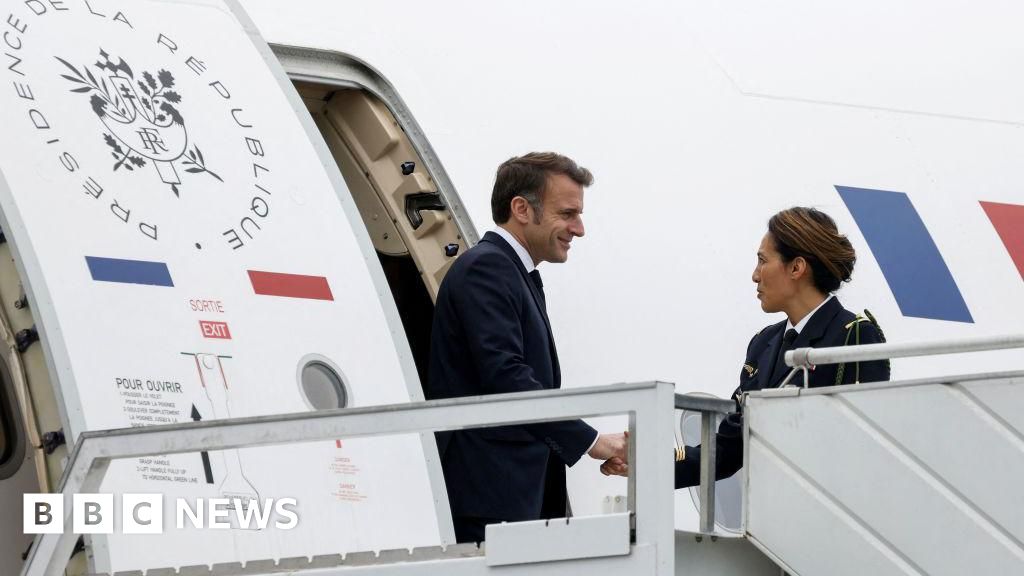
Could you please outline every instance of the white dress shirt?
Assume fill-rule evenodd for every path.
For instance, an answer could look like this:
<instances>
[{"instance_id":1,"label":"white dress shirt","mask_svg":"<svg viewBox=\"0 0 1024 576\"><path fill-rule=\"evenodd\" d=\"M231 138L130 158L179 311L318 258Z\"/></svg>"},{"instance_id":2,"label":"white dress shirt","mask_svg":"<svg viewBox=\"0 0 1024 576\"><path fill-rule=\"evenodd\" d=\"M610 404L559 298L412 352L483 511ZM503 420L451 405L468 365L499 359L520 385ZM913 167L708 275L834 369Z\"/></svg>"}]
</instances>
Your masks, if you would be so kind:
<instances>
[{"instance_id":1,"label":"white dress shirt","mask_svg":"<svg viewBox=\"0 0 1024 576\"><path fill-rule=\"evenodd\" d=\"M787 320L786 331L790 329L795 329L798 334L802 332L812 316L826 303L834 297L834 294L830 293L816 308L806 315L794 326L791 321Z\"/></svg>"},{"instance_id":2,"label":"white dress shirt","mask_svg":"<svg viewBox=\"0 0 1024 576\"><path fill-rule=\"evenodd\" d=\"M504 239L514 250L519 257L528 273L532 272L536 267L533 262L533 260L526 248L507 230L499 226L492 231Z\"/></svg>"}]
</instances>

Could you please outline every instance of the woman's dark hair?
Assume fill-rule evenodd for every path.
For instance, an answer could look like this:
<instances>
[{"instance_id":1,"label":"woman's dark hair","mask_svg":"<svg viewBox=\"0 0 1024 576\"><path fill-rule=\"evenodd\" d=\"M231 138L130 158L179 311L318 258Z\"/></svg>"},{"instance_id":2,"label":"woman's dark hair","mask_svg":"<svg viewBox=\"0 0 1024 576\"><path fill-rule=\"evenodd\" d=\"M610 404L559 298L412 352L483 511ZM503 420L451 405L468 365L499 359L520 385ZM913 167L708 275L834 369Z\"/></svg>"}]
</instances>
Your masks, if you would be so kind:
<instances>
[{"instance_id":1,"label":"woman's dark hair","mask_svg":"<svg viewBox=\"0 0 1024 576\"><path fill-rule=\"evenodd\" d=\"M852 245L846 237L838 232L838 228L832 218L817 209L804 207L793 207L776 214L769 219L768 230L784 262L788 263L801 256L811 268L813 283L816 288L824 293L832 292L838 289L842 282L850 281L856 260L856 254Z\"/></svg>"},{"instance_id":2,"label":"woman's dark hair","mask_svg":"<svg viewBox=\"0 0 1024 576\"><path fill-rule=\"evenodd\" d=\"M496 224L502 224L508 221L511 216L510 203L514 197L520 196L527 200L533 208L538 222L541 212L548 174L564 174L583 187L590 186L594 180L590 171L578 165L571 158L551 152L532 152L522 156L510 158L499 166L491 197L492 217Z\"/></svg>"}]
</instances>

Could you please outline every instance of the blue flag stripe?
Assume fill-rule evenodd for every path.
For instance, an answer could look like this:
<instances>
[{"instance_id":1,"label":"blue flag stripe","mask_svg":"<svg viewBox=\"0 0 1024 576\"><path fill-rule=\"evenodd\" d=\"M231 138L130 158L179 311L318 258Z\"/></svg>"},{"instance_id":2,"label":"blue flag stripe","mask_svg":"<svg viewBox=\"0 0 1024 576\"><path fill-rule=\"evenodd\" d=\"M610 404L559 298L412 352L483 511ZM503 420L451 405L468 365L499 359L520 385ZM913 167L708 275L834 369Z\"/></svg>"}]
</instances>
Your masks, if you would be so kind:
<instances>
[{"instance_id":1,"label":"blue flag stripe","mask_svg":"<svg viewBox=\"0 0 1024 576\"><path fill-rule=\"evenodd\" d=\"M90 256L85 256L86 261L93 280L99 281L172 287L174 286L167 264L160 262L143 261Z\"/></svg>"},{"instance_id":2,"label":"blue flag stripe","mask_svg":"<svg viewBox=\"0 0 1024 576\"><path fill-rule=\"evenodd\" d=\"M839 186L834 186L850 211L874 255L903 315L913 317L973 323L973 318L949 269L918 213L906 193Z\"/></svg>"}]
</instances>

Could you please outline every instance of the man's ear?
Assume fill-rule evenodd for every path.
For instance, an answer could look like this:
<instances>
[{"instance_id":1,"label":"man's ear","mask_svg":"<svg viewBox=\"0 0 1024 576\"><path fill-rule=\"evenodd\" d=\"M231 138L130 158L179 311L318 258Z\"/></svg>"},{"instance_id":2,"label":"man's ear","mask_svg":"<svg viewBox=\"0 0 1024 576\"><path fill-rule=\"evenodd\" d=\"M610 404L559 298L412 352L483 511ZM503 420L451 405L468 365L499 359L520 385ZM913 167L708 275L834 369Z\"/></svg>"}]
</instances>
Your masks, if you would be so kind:
<instances>
[{"instance_id":1,"label":"man's ear","mask_svg":"<svg viewBox=\"0 0 1024 576\"><path fill-rule=\"evenodd\" d=\"M526 199L521 196L515 196L511 201L510 207L511 209L511 217L523 225L528 224L532 219L532 207Z\"/></svg>"}]
</instances>

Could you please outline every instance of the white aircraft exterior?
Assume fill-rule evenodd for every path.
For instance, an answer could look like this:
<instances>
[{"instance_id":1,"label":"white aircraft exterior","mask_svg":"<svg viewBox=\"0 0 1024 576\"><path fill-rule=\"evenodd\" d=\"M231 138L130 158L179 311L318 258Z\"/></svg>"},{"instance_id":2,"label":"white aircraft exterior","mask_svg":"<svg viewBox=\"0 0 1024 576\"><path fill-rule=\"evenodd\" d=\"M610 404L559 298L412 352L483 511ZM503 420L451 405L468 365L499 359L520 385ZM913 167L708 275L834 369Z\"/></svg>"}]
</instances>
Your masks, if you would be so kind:
<instances>
[{"instance_id":1,"label":"white aircraft exterior","mask_svg":"<svg viewBox=\"0 0 1024 576\"><path fill-rule=\"evenodd\" d=\"M1018 332L1024 315L1024 177L1017 165L1023 150L1024 86L1015 67L1022 8L1007 4L901 2L757 4L561 2L474 3L170 0L10 1L4 2L3 71L0 208L7 245L0 284L8 345L34 324L42 339L4 360L5 419L4 438L20 439L0 469L3 508L20 509L21 494L55 490L67 446L43 453L43 433L64 429L69 446L83 431L419 400L430 300L450 262L493 226L488 205L494 170L506 158L533 150L555 150L592 169L597 181L585 194L586 236L575 240L567 264L541 266L565 387L653 380L675 382L677 391L731 395L750 336L781 318L761 313L750 276L768 216L791 205L814 205L833 216L859 252L853 282L837 293L848 309L869 309L893 343ZM176 531L155 548L141 535L116 534L90 539L91 570L109 571L450 543L453 539L436 450L430 434L118 462L101 491L154 492L186 497L298 498L302 521L296 530ZM586 458L569 471L574 513L597 514L615 509L626 495L625 480L600 476L597 462ZM893 379L1020 368L1018 351L893 362ZM3 524L1 571L14 573L28 542L14 513ZM692 528L697 520L689 494L676 494L676 527ZM604 432L621 431L627 420L613 416L592 422Z\"/></svg>"},{"instance_id":2,"label":"white aircraft exterior","mask_svg":"<svg viewBox=\"0 0 1024 576\"><path fill-rule=\"evenodd\" d=\"M265 38L274 44L308 46L349 54L379 71L396 89L430 141L480 234L490 228L489 195L495 167L508 157L533 149L557 149L593 169L597 181L585 194L587 235L575 242L566 265L542 265L566 386L658 379L674 382L680 392L702 391L725 397L735 388L750 336L781 317L762 314L750 277L768 216L792 205L813 205L833 215L860 255L853 280L837 294L847 308L872 311L891 342L1003 334L1017 330L1024 315L1021 245L1014 260L981 203L1015 204L1019 230L1024 184L1014 179L1021 143L1015 138L1024 115L1024 85L1013 71L1015 7L997 3L978 10L961 3L871 2L850 6L812 1L773 5L753 3L647 2L627 7L611 2L530 2L509 4L378 2L339 6L331 2L302 2L283 8L274 1L244 3ZM904 193L927 228L974 321L954 321L904 314L857 222L837 191L837 186ZM1019 367L1019 351L978 356L900 360L893 365L893 379ZM575 507L598 512L604 497L621 493L585 461L569 471ZM688 495L676 509L682 526L694 520ZM905 293L904 305L932 289L924 279ZM912 252L893 259L893 268L913 264Z\"/></svg>"}]
</instances>

